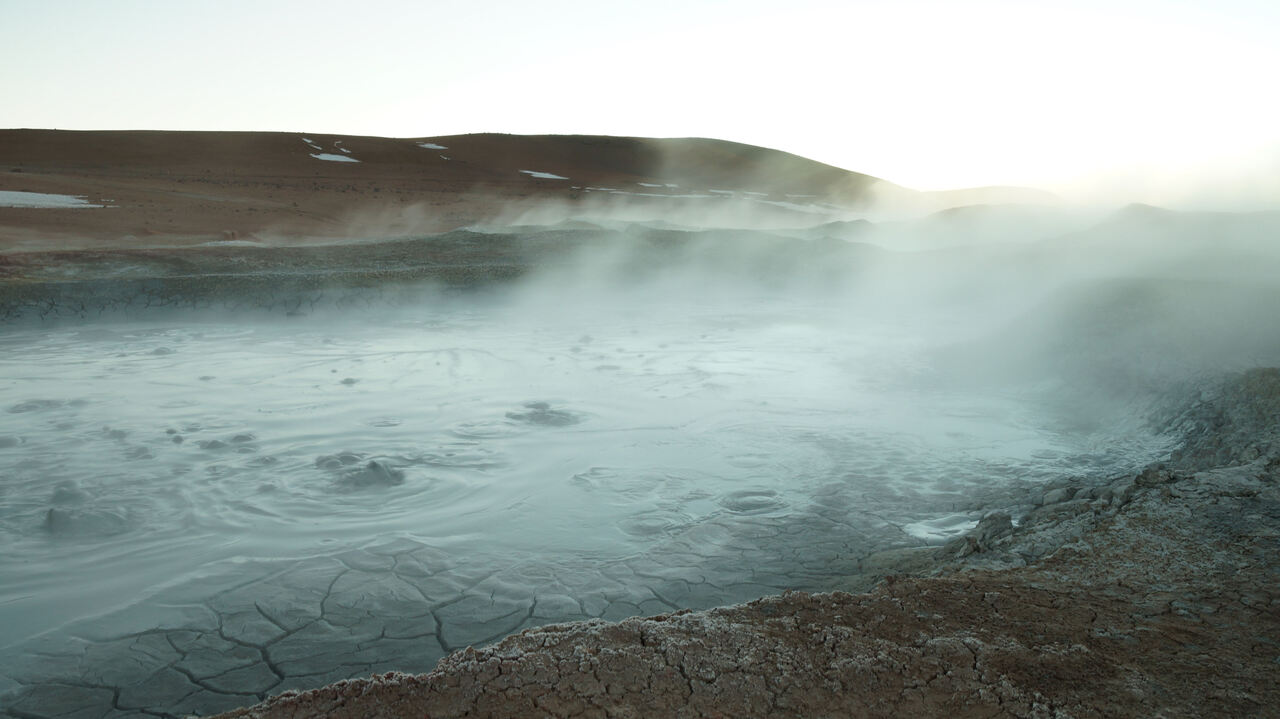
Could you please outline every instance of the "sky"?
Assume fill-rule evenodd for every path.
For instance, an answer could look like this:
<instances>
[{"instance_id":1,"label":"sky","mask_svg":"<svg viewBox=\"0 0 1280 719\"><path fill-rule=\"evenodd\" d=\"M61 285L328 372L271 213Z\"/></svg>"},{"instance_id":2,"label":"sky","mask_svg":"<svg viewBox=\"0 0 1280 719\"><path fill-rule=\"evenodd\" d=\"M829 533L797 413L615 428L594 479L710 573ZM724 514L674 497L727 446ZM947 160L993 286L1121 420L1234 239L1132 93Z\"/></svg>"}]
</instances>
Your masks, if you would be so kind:
<instances>
[{"instance_id":1,"label":"sky","mask_svg":"<svg viewBox=\"0 0 1280 719\"><path fill-rule=\"evenodd\" d=\"M1016 184L1049 189L1071 197L1112 197L1169 204L1280 206L1280 3L1275 0L922 0L819 2L808 0L569 1L452 0L347 2L263 0L0 0L0 127L91 129L258 130L412 137L485 132L715 137L780 149L921 190Z\"/></svg>"}]
</instances>

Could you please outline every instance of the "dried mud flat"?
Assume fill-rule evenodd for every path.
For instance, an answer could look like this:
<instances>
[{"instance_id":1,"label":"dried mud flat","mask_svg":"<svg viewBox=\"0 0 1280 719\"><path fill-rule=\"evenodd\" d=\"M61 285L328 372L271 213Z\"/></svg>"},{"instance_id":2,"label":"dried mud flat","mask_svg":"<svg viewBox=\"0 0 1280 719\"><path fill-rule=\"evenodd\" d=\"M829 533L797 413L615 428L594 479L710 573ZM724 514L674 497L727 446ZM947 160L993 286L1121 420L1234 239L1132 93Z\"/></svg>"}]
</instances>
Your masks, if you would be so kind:
<instances>
[{"instance_id":1,"label":"dried mud flat","mask_svg":"<svg viewBox=\"0 0 1280 719\"><path fill-rule=\"evenodd\" d=\"M881 558L887 578L870 593L783 594L736 606L611 623L598 620L530 629L481 650L469 648L446 657L429 675L385 674L305 692L290 692L218 718L352 717L947 716L959 717L1280 716L1280 484L1280 370L1266 368L1235 376L1179 405L1162 423L1186 439L1166 464L1152 465L1136 476L1052 487L1015 527L1007 515L990 515L969 535L940 550L909 550Z\"/></svg>"}]
</instances>

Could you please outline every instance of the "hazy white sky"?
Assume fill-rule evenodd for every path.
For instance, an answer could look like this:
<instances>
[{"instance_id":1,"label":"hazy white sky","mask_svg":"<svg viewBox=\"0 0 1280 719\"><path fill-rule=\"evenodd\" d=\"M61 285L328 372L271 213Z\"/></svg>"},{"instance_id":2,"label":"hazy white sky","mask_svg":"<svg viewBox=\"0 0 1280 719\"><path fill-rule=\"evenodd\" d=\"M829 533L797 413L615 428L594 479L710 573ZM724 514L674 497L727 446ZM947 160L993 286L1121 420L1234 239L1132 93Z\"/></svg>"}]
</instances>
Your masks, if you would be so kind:
<instances>
[{"instance_id":1,"label":"hazy white sky","mask_svg":"<svg viewBox=\"0 0 1280 719\"><path fill-rule=\"evenodd\" d=\"M921 189L994 184L1026 184L1071 192L1086 178L1091 187L1149 200L1197 189L1280 199L1280 0L932 0L862 1L648 0L643 2L462 0L349 2L262 0L0 0L0 128L277 130L422 137L480 131L714 137L774 147Z\"/></svg>"}]
</instances>

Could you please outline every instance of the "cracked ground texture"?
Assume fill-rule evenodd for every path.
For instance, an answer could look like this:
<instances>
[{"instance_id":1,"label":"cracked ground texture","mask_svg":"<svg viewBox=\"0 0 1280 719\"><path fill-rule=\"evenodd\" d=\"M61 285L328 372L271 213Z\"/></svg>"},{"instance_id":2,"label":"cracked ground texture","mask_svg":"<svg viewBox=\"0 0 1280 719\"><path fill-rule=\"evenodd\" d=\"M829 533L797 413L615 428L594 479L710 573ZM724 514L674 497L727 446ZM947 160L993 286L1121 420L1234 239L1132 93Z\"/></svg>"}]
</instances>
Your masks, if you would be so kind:
<instances>
[{"instance_id":1,"label":"cracked ground texture","mask_svg":"<svg viewBox=\"0 0 1280 719\"><path fill-rule=\"evenodd\" d=\"M723 513L658 539L645 553L617 558L464 553L406 538L383 538L304 559L238 561L208 567L128 606L93 617L8 650L0 659L0 716L83 719L114 719L210 714L250 705L286 691L318 688L340 680L391 671L426 672L450 652L487 644L536 626L592 619L611 620L735 604L790 590L868 589L886 571L898 571L902 561L917 561L926 542L903 531L901 525L924 500L916 495L867 497L839 481L815 488L810 505L796 505L781 515ZM1017 504L1019 489L1006 475L993 476L975 493L978 478L960 483L967 489L934 500L939 511Z\"/></svg>"},{"instance_id":2,"label":"cracked ground texture","mask_svg":"<svg viewBox=\"0 0 1280 719\"><path fill-rule=\"evenodd\" d=\"M821 494L821 505L799 517L735 516L706 521L658 545L653 552L610 562L456 555L406 538L377 541L362 547L295 561L237 563L225 570L173 586L146 600L25 645L0 675L0 716L74 718L175 717L219 712L251 704L288 690L317 688L338 680L390 671L426 672L451 651L487 644L524 629L553 623L593 619L611 620L743 602L794 587L835 587L858 575L861 558L921 544L881 517L842 509L847 503L834 490Z\"/></svg>"},{"instance_id":3,"label":"cracked ground texture","mask_svg":"<svg viewBox=\"0 0 1280 719\"><path fill-rule=\"evenodd\" d=\"M1202 402L1177 419L1188 439L1174 466L1154 465L1138 475L1080 491L1062 492L1012 526L930 552L935 556L964 555L945 568L947 576L890 578L869 594L789 592L731 607L610 623L598 620L530 629L490 647L453 653L427 675L390 673L282 696L218 719L283 719L287 717L649 717L799 716L1106 717L1112 716L1227 717L1280 716L1280 397L1280 371L1258 369L1236 380L1214 402ZM1040 560L1046 536L1067 542Z\"/></svg>"}]
</instances>

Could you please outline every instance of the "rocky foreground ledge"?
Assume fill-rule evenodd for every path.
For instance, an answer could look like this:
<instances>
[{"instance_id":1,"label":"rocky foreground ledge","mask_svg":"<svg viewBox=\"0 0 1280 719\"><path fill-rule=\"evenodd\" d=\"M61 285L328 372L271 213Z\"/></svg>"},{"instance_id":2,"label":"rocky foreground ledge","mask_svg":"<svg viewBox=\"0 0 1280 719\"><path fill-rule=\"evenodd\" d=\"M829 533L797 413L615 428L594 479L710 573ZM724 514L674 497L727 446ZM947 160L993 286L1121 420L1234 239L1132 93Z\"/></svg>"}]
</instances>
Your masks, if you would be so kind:
<instances>
[{"instance_id":1,"label":"rocky foreground ledge","mask_svg":"<svg viewBox=\"0 0 1280 719\"><path fill-rule=\"evenodd\" d=\"M268 719L303 717L514 717L948 716L953 717L1280 716L1280 370L1262 368L1229 379L1164 418L1168 428L1187 438L1168 463L1150 466L1136 476L1055 486L1036 498L1037 507L1015 522L1006 514L990 514L970 535L942 549L908 550L882 560L889 575L869 594L790 592L737 606L610 623L598 620L530 629L479 651L470 648L447 657L429 675L386 674L283 695L218 717Z\"/></svg>"}]
</instances>

